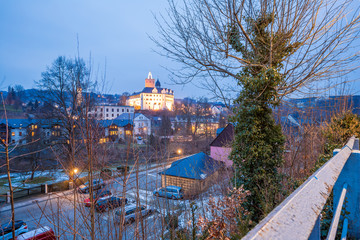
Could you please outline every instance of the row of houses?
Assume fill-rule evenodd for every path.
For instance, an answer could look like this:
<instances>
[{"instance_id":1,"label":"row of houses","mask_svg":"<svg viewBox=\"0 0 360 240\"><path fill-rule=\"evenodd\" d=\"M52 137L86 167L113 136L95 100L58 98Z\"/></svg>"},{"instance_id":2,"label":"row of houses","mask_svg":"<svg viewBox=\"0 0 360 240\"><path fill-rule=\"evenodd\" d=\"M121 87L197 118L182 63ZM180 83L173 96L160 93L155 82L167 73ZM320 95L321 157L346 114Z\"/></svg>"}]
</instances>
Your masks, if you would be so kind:
<instances>
[{"instance_id":1,"label":"row of houses","mask_svg":"<svg viewBox=\"0 0 360 240\"><path fill-rule=\"evenodd\" d=\"M123 140L128 136L133 136L133 137L150 135L156 132L155 130L161 128L162 117L150 116L140 113L123 113L114 119L110 120L94 120L99 128L101 142L116 141ZM38 119L10 119L6 120L1 118L0 123L0 131L1 137L6 138L6 123L9 127L9 142L20 144L26 144L28 136L41 133L41 136L47 141L53 139L60 139L64 134L64 130L60 120ZM189 118L182 116L177 116L170 119L172 130L176 131L177 130L186 128L190 124L192 130L196 129L196 133L199 134L205 133L206 131L215 133L216 129L220 126L218 120L214 118Z\"/></svg>"}]
</instances>

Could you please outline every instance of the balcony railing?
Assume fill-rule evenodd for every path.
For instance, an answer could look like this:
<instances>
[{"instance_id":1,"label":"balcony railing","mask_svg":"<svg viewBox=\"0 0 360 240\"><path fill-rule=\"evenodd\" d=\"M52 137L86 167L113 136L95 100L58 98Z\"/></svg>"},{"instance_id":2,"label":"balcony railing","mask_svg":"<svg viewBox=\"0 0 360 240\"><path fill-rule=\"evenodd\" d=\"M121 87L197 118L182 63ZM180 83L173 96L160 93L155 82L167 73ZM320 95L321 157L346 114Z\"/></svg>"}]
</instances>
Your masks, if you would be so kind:
<instances>
[{"instance_id":1,"label":"balcony railing","mask_svg":"<svg viewBox=\"0 0 360 240\"><path fill-rule=\"evenodd\" d=\"M339 220L343 219L343 226L341 235L341 239L345 239L348 237L352 239L360 239L360 162L359 139L352 137L344 147L340 150L334 150L334 156L323 166L319 169L277 207L242 239L320 239L320 214L324 206L332 191L333 191L333 217L328 234L327 239L335 239L336 233L338 228ZM346 211L350 213L341 217L341 212L344 204L346 198Z\"/></svg>"}]
</instances>

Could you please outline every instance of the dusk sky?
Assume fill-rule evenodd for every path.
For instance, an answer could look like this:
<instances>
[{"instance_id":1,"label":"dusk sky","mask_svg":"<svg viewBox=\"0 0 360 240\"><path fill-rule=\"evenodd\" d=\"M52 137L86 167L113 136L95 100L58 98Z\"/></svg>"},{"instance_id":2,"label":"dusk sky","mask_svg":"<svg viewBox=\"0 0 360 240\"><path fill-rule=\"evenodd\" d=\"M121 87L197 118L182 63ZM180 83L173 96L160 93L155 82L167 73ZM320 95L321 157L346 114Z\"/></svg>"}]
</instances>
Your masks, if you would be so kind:
<instances>
[{"instance_id":1,"label":"dusk sky","mask_svg":"<svg viewBox=\"0 0 360 240\"><path fill-rule=\"evenodd\" d=\"M29 1L22 0L8 1L1 1L0 13L0 78L1 82L0 90L6 90L9 85L22 84L26 89L35 87L34 80L39 80L43 71L59 56L74 57L77 53L77 36L79 37L80 49L80 55L87 61L91 53L94 72L104 73L106 64L106 86L102 93L117 93L141 91L144 86L144 81L150 70L155 78L159 78L163 86L175 90L175 98L209 96L209 93L190 84L185 86L172 85L168 77L169 72L161 66L174 67L174 63L154 52L155 44L149 39L148 35L156 37L157 27L152 13L158 15L164 13L167 6L167 0L137 1L110 1L80 0L72 1L68 0L56 1L35 0ZM352 93L359 94L359 81L351 84ZM349 80L358 79L358 74L353 73Z\"/></svg>"},{"instance_id":2,"label":"dusk sky","mask_svg":"<svg viewBox=\"0 0 360 240\"><path fill-rule=\"evenodd\" d=\"M15 1L1 1L0 14L0 70L1 90L6 90L9 85L22 84L26 89L35 87L34 80L39 80L43 71L59 56L74 57L77 52L77 34L80 42L80 54L85 60L89 60L90 52L93 63L93 70L103 73L106 58L106 80L107 84L104 93L118 93L140 91L144 86L144 81L150 70L154 77L159 79L164 87L175 89L175 98L192 97L197 97L208 93L191 85L181 86L172 86L168 76L169 72L160 66L174 66L172 62L154 52L155 44L149 39L148 35L156 36L157 29L153 14L164 13L168 3L164 0L140 1L100 1L90 0L72 1L68 0L56 1L32 0L33 1L19 0Z\"/></svg>"}]
</instances>

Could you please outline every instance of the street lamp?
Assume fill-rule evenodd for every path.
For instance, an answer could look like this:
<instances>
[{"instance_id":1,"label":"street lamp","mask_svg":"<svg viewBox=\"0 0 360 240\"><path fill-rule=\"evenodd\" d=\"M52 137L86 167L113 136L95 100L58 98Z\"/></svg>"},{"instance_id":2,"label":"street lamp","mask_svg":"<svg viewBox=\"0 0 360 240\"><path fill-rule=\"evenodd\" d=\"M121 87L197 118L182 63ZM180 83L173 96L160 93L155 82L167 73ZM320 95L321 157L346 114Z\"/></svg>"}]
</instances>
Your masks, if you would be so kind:
<instances>
[{"instance_id":1,"label":"street lamp","mask_svg":"<svg viewBox=\"0 0 360 240\"><path fill-rule=\"evenodd\" d=\"M182 154L182 149L178 149L177 152L179 155Z\"/></svg>"},{"instance_id":2,"label":"street lamp","mask_svg":"<svg viewBox=\"0 0 360 240\"><path fill-rule=\"evenodd\" d=\"M73 172L75 175L78 171L78 169L76 168L74 168Z\"/></svg>"}]
</instances>

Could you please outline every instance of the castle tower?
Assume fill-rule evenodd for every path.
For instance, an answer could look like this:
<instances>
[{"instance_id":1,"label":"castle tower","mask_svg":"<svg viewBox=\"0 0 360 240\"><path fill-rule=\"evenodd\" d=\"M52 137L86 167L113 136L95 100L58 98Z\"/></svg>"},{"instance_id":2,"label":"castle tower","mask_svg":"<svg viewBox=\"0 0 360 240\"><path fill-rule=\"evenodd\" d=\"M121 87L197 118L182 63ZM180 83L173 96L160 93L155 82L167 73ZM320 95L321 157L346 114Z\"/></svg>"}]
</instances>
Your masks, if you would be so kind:
<instances>
[{"instance_id":1,"label":"castle tower","mask_svg":"<svg viewBox=\"0 0 360 240\"><path fill-rule=\"evenodd\" d=\"M156 87L155 86L155 79L152 78L152 75L150 71L148 75L148 76L145 80L145 87L152 88Z\"/></svg>"},{"instance_id":2,"label":"castle tower","mask_svg":"<svg viewBox=\"0 0 360 240\"><path fill-rule=\"evenodd\" d=\"M161 88L161 84L159 80L158 78L155 84L156 89L157 88Z\"/></svg>"}]
</instances>

